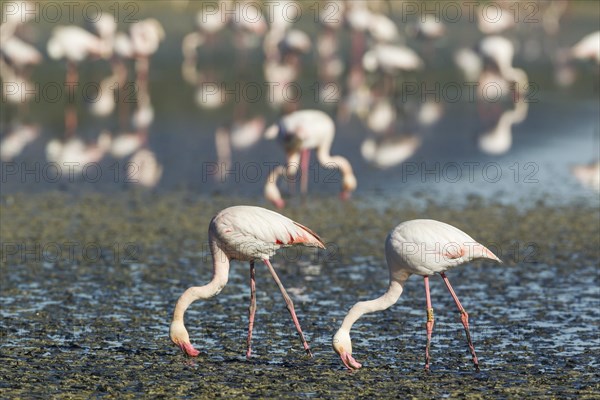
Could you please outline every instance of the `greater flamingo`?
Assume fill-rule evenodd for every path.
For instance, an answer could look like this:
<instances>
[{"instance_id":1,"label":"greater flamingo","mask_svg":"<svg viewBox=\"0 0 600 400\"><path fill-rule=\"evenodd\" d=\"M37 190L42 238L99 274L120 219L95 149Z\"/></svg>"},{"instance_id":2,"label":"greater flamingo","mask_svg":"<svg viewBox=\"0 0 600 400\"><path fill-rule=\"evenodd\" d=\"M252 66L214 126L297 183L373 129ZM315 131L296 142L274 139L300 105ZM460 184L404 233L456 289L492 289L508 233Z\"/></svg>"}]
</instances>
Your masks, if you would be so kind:
<instances>
[{"instance_id":1,"label":"greater flamingo","mask_svg":"<svg viewBox=\"0 0 600 400\"><path fill-rule=\"evenodd\" d=\"M305 350L309 356L313 356L305 339L292 302L269 259L279 248L297 245L326 248L321 239L310 229L275 212L258 207L246 206L234 206L222 210L211 221L209 227L209 238L211 253L213 260L213 278L208 284L198 287L190 287L181 296L176 305L170 327L170 338L186 354L193 357L200 353L190 343L189 335L184 325L184 312L193 302L200 299L207 299L216 295L221 291L228 281L230 260L249 261L251 290L246 358L250 358L252 333L256 308L255 279L255 260L261 260L265 263L283 296Z\"/></svg>"},{"instance_id":2,"label":"greater flamingo","mask_svg":"<svg viewBox=\"0 0 600 400\"><path fill-rule=\"evenodd\" d=\"M94 25L101 36L97 36L90 32L78 26L59 26L53 29L52 34L47 44L47 49L49 56L53 59L58 60L64 58L67 60L67 71L65 81L65 85L73 85L78 83L78 77L77 64L91 56L104 58L108 58L112 55L113 39L114 30L110 29L109 25L102 21L111 21L110 17L107 16ZM65 126L66 134L69 138L75 135L77 124L77 111L72 103L65 109ZM117 26L113 24L113 29Z\"/></svg>"},{"instance_id":3,"label":"greater flamingo","mask_svg":"<svg viewBox=\"0 0 600 400\"><path fill-rule=\"evenodd\" d=\"M494 62L503 78L510 82L514 82L517 95L522 95L526 93L528 84L528 75L521 69L515 68L512 66L515 50L513 44L505 37L495 35L486 37L479 43L479 50L483 57Z\"/></svg>"},{"instance_id":4,"label":"greater flamingo","mask_svg":"<svg viewBox=\"0 0 600 400\"><path fill-rule=\"evenodd\" d=\"M573 58L585 60L585 59L589 59L594 61L598 64L600 64L600 31L596 31L587 35L575 44L571 49L571 54Z\"/></svg>"},{"instance_id":5,"label":"greater flamingo","mask_svg":"<svg viewBox=\"0 0 600 400\"><path fill-rule=\"evenodd\" d=\"M406 280L413 274L424 276L426 297L427 325L426 323L427 341L425 352L425 369L429 370L430 359L429 350L434 321L429 288L429 276L439 273L444 281L459 310L475 368L479 371L479 365L469 330L468 315L451 286L445 272L450 269L474 259L485 258L501 262L491 251L460 230L448 224L433 220L419 219L404 222L395 227L387 237L385 245L386 260L390 271L390 281L388 289L382 296L374 300L358 302L350 310L344 319L342 325L333 337L333 348L348 369L357 369L363 366L352 357L352 346L350 336L350 328L364 314L384 310L396 303L402 293Z\"/></svg>"},{"instance_id":6,"label":"greater flamingo","mask_svg":"<svg viewBox=\"0 0 600 400\"><path fill-rule=\"evenodd\" d=\"M351 165L347 159L341 156L331 156L330 151L335 133L335 125L330 116L320 110L300 110L284 116L278 123L270 126L265 133L265 138L270 139L278 138L287 153L287 174L295 175L300 163L301 171L301 189L303 193L307 191L310 150L316 149L318 161L322 166L329 169L334 168L339 169L342 175L342 190L341 195L342 199L347 199L356 188L357 182ZM276 180L286 170L282 168L274 168L268 177L265 192L266 198L281 209L285 204L277 187Z\"/></svg>"},{"instance_id":7,"label":"greater flamingo","mask_svg":"<svg viewBox=\"0 0 600 400\"><path fill-rule=\"evenodd\" d=\"M597 161L587 164L575 165L571 167L571 172L574 177L584 186L591 189L595 190L596 192L600 192L600 160L595 160Z\"/></svg>"}]
</instances>

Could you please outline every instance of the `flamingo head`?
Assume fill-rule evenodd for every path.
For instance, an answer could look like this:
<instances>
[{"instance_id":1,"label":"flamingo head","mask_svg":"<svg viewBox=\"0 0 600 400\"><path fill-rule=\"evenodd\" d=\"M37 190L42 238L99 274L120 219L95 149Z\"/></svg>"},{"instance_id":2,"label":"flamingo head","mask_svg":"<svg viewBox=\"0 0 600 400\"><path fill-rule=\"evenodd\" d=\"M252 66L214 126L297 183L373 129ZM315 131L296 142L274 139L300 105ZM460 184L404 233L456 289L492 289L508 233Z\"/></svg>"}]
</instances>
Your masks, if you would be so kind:
<instances>
[{"instance_id":1,"label":"flamingo head","mask_svg":"<svg viewBox=\"0 0 600 400\"><path fill-rule=\"evenodd\" d=\"M281 209L285 208L285 201L282 199L277 199L279 200L274 200L273 203L276 207L276 208Z\"/></svg>"},{"instance_id":2,"label":"flamingo head","mask_svg":"<svg viewBox=\"0 0 600 400\"><path fill-rule=\"evenodd\" d=\"M332 344L335 352L339 355L344 365L350 370L354 370L358 369L363 366L355 360L352 356L352 346L350 337L349 332L344 330L340 328L334 336Z\"/></svg>"},{"instance_id":3,"label":"flamingo head","mask_svg":"<svg viewBox=\"0 0 600 400\"><path fill-rule=\"evenodd\" d=\"M183 323L183 321L179 320L175 320L171 323L170 330L170 337L173 342L186 354L192 357L197 357L200 351L196 350L190 342L188 333Z\"/></svg>"},{"instance_id":4,"label":"flamingo head","mask_svg":"<svg viewBox=\"0 0 600 400\"><path fill-rule=\"evenodd\" d=\"M284 209L285 203L277 186L277 178L284 174L286 169L284 166L281 165L274 168L270 173L264 188L264 195L267 200L273 204L279 209Z\"/></svg>"},{"instance_id":5,"label":"flamingo head","mask_svg":"<svg viewBox=\"0 0 600 400\"><path fill-rule=\"evenodd\" d=\"M340 198L343 200L347 200L351 197L351 193L357 188L357 181L353 174L348 174L343 178L342 187L342 191L340 194Z\"/></svg>"}]
</instances>

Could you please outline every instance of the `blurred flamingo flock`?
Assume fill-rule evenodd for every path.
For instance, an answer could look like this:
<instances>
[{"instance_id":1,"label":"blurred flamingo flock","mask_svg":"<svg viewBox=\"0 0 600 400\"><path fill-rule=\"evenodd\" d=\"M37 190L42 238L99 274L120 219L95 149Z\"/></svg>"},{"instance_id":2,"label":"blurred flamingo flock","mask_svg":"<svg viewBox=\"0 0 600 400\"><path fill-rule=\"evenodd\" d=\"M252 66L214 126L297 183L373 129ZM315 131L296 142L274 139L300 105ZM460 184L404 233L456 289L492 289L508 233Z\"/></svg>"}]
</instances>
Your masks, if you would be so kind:
<instances>
[{"instance_id":1,"label":"blurred flamingo flock","mask_svg":"<svg viewBox=\"0 0 600 400\"><path fill-rule=\"evenodd\" d=\"M294 197L298 181L301 192L329 193L340 190L345 200L356 190L361 195L426 191L433 187L480 190L494 197L499 191L532 194L523 188L534 186L538 192L588 193L600 191L598 96L600 33L597 29L597 5L579 1L520 2L516 1L470 2L373 1L265 2L243 1L193 1L104 3L84 2L68 7L60 3L3 2L1 40L2 115L1 128L2 183L5 192L92 187L101 191L120 190L125 186L261 195L278 207L285 206L285 197ZM278 180L287 181L287 190L282 194Z\"/></svg>"}]
</instances>

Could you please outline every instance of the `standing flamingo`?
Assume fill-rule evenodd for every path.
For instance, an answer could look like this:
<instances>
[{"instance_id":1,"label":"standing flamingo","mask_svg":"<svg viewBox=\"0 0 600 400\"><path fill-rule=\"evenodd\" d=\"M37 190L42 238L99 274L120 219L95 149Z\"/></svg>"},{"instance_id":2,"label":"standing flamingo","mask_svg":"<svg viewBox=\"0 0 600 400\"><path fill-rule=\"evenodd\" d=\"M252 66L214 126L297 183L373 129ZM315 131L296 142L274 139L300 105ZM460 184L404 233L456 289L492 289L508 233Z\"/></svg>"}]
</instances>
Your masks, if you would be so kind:
<instances>
[{"instance_id":1,"label":"standing flamingo","mask_svg":"<svg viewBox=\"0 0 600 400\"><path fill-rule=\"evenodd\" d=\"M279 139L287 154L287 172L295 176L299 163L301 168L301 187L302 193L306 193L308 182L308 170L310 153L310 149L316 149L318 161L322 166L329 169L334 168L339 169L342 175L342 199L347 199L356 188L357 182L351 165L347 159L341 156L331 156L330 151L335 132L335 125L330 116L320 110L300 110L284 116L278 123L270 126L265 133L266 139ZM281 209L285 204L276 185L277 178L286 170L282 168L275 168L269 176L265 188L265 197Z\"/></svg>"},{"instance_id":2,"label":"standing flamingo","mask_svg":"<svg viewBox=\"0 0 600 400\"><path fill-rule=\"evenodd\" d=\"M230 260L250 261L251 297L249 311L249 320L246 357L250 359L252 333L256 308L255 279L255 271L254 264L256 260L261 260L265 263L282 294L307 354L313 356L305 339L292 302L269 260L279 248L298 244L313 247L325 248L321 239L310 229L275 212L258 207L246 206L234 206L221 211L211 221L209 227L209 240L213 263L213 279L204 286L188 288L178 300L170 327L170 336L172 341L181 348L183 352L190 356L196 356L200 353L192 346L183 320L186 309L196 300L207 299L216 295L221 291L228 281Z\"/></svg>"},{"instance_id":3,"label":"standing flamingo","mask_svg":"<svg viewBox=\"0 0 600 400\"><path fill-rule=\"evenodd\" d=\"M352 346L350 336L350 328L364 314L384 310L396 303L403 291L404 285L411 274L424 276L427 310L427 343L425 353L425 368L428 372L430 361L429 350L434 321L429 288L429 276L439 273L444 281L459 310L475 368L479 370L478 361L469 331L468 314L462 306L445 274L445 271L474 259L485 258L501 262L491 251L460 230L448 224L433 220L419 219L402 223L392 230L387 237L385 247L386 258L390 273L390 281L388 289L382 296L374 300L358 302L351 308L333 339L333 348L348 369L357 369L362 366L352 356Z\"/></svg>"},{"instance_id":4,"label":"standing flamingo","mask_svg":"<svg viewBox=\"0 0 600 400\"><path fill-rule=\"evenodd\" d=\"M59 26L53 29L52 34L47 44L47 50L50 57L56 60L64 58L67 60L67 71L65 81L65 85L72 85L77 83L79 79L77 65L90 56L108 58L112 53L112 35L109 30L100 28L99 33L106 36L97 36L90 32L78 26ZM66 135L70 137L74 136L76 132L77 122L77 112L73 104L69 104L65 111L65 125Z\"/></svg>"}]
</instances>

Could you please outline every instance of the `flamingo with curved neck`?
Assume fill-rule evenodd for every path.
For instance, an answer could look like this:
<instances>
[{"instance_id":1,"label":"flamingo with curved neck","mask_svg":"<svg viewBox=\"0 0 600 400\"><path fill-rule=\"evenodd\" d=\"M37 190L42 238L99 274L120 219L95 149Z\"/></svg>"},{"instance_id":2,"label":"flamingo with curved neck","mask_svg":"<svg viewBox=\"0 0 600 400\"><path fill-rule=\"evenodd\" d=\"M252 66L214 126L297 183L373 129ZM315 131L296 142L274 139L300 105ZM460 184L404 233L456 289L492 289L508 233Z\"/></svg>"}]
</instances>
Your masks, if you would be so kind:
<instances>
[{"instance_id":1,"label":"flamingo with curved neck","mask_svg":"<svg viewBox=\"0 0 600 400\"><path fill-rule=\"evenodd\" d=\"M387 291L377 299L358 302L350 310L344 319L342 325L333 337L333 347L345 366L351 370L361 368L362 365L353 358L350 331L354 323L365 314L385 310L397 302L404 289L405 283L412 274L423 276L425 284L427 321L426 326L427 338L425 362L425 370L429 370L430 358L429 351L434 322L433 309L431 303L429 287L429 276L439 273L443 279L458 308L475 368L479 371L479 365L469 330L468 315L461 304L445 274L447 270L475 259L485 258L501 262L491 251L455 227L435 220L419 219L402 223L392 230L386 239L385 252L390 274L390 281Z\"/></svg>"},{"instance_id":2,"label":"flamingo with curved neck","mask_svg":"<svg viewBox=\"0 0 600 400\"><path fill-rule=\"evenodd\" d=\"M301 167L301 193L306 193L308 185L308 171L310 151L314 149L319 163L326 169L338 169L342 176L342 186L341 199L348 199L357 186L357 182L350 163L344 156L332 156L330 152L335 133L335 125L330 116L320 110L300 110L284 116L277 124L271 125L265 132L265 138L270 139L277 138L286 151L287 157L286 168L274 168L270 174L265 187L265 197L279 208L284 207L285 203L276 184L277 178L287 172L287 176L294 176Z\"/></svg>"},{"instance_id":3,"label":"flamingo with curved neck","mask_svg":"<svg viewBox=\"0 0 600 400\"><path fill-rule=\"evenodd\" d=\"M251 357L251 343L256 307L255 278L255 260L261 260L265 263L283 296L287 307L307 354L312 357L309 346L305 339L292 302L269 260L279 248L297 245L326 248L320 238L310 229L275 212L258 207L244 206L235 206L223 210L212 219L209 226L209 234L210 248L213 260L213 276L210 282L203 286L190 287L181 296L177 302L170 327L170 338L185 354L196 357L199 353L190 342L189 335L184 324L184 313L194 301L215 297L227 284L231 260L250 261L251 295L246 358Z\"/></svg>"}]
</instances>

